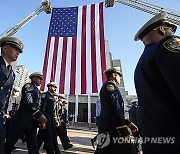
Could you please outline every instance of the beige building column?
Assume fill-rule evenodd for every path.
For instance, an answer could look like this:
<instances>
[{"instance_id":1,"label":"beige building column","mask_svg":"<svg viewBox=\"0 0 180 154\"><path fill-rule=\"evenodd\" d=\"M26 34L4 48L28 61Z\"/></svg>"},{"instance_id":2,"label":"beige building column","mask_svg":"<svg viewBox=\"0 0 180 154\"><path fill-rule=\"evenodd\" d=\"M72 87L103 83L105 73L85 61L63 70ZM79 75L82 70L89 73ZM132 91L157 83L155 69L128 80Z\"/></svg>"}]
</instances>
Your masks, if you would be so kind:
<instances>
[{"instance_id":1,"label":"beige building column","mask_svg":"<svg viewBox=\"0 0 180 154\"><path fill-rule=\"evenodd\" d=\"M91 124L91 96L92 95L88 94L88 124Z\"/></svg>"},{"instance_id":2,"label":"beige building column","mask_svg":"<svg viewBox=\"0 0 180 154\"><path fill-rule=\"evenodd\" d=\"M67 109L67 115L69 119L68 113L69 103L69 95L65 95L68 97L66 98L68 102L66 107Z\"/></svg>"},{"instance_id":3,"label":"beige building column","mask_svg":"<svg viewBox=\"0 0 180 154\"><path fill-rule=\"evenodd\" d=\"M75 110L75 122L77 122L78 110L78 95L76 95Z\"/></svg>"}]
</instances>

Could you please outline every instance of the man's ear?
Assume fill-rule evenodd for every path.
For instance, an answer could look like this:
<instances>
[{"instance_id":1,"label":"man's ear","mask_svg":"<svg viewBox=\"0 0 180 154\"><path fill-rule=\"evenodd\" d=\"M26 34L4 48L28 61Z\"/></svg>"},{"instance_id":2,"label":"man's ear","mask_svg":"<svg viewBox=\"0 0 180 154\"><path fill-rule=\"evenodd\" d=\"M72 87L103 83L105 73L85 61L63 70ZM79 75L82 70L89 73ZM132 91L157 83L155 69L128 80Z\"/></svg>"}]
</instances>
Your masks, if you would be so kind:
<instances>
[{"instance_id":1,"label":"man's ear","mask_svg":"<svg viewBox=\"0 0 180 154\"><path fill-rule=\"evenodd\" d=\"M158 32L162 35L165 35L165 30L163 26L161 26L158 28Z\"/></svg>"},{"instance_id":2,"label":"man's ear","mask_svg":"<svg viewBox=\"0 0 180 154\"><path fill-rule=\"evenodd\" d=\"M115 79L117 75L117 73L112 73L113 80L114 79Z\"/></svg>"},{"instance_id":3,"label":"man's ear","mask_svg":"<svg viewBox=\"0 0 180 154\"><path fill-rule=\"evenodd\" d=\"M2 49L6 52L8 48L7 45L3 45L5 46L2 46Z\"/></svg>"},{"instance_id":4,"label":"man's ear","mask_svg":"<svg viewBox=\"0 0 180 154\"><path fill-rule=\"evenodd\" d=\"M113 74L110 76L114 78L115 77L115 73L111 73Z\"/></svg>"}]
</instances>

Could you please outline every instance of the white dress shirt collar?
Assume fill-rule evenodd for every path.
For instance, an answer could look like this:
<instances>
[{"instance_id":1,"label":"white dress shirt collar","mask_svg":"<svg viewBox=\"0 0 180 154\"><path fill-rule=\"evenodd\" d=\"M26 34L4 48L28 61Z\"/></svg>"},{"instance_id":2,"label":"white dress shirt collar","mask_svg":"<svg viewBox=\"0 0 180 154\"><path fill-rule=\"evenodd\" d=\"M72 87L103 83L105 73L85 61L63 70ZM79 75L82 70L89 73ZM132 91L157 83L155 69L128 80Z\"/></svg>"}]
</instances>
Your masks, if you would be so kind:
<instances>
[{"instance_id":1,"label":"white dress shirt collar","mask_svg":"<svg viewBox=\"0 0 180 154\"><path fill-rule=\"evenodd\" d=\"M4 60L6 67L9 65L10 65L4 57L2 55L2 57Z\"/></svg>"}]
</instances>

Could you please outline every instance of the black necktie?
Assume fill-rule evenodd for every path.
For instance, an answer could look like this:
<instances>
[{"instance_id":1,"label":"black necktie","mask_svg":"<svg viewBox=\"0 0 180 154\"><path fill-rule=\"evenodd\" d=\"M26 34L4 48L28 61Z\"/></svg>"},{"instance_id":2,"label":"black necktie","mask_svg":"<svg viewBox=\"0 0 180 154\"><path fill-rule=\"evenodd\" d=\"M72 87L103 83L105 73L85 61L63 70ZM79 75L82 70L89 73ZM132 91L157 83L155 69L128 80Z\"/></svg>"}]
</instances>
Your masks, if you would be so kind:
<instances>
[{"instance_id":1,"label":"black necktie","mask_svg":"<svg viewBox=\"0 0 180 154\"><path fill-rule=\"evenodd\" d=\"M9 64L7 67L8 70L11 70L12 68L11 64L10 66Z\"/></svg>"}]
</instances>

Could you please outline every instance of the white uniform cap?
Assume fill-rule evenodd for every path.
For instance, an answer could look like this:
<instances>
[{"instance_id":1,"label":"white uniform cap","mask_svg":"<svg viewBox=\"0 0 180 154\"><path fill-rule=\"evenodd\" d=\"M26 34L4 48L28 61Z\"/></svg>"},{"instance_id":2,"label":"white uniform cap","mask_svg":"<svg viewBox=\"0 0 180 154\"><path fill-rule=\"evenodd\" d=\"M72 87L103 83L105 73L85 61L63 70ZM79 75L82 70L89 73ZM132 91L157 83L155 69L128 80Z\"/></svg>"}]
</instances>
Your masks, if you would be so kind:
<instances>
[{"instance_id":1,"label":"white uniform cap","mask_svg":"<svg viewBox=\"0 0 180 154\"><path fill-rule=\"evenodd\" d=\"M32 78L33 77L38 77L42 79L43 79L43 74L40 72L36 72L32 73L29 77L31 80Z\"/></svg>"},{"instance_id":2,"label":"white uniform cap","mask_svg":"<svg viewBox=\"0 0 180 154\"><path fill-rule=\"evenodd\" d=\"M0 39L0 47L4 46L2 45L8 44L19 49L22 54L22 50L24 46L22 42L22 40L21 42L18 38L10 36L6 36L8 37L4 37Z\"/></svg>"},{"instance_id":3,"label":"white uniform cap","mask_svg":"<svg viewBox=\"0 0 180 154\"><path fill-rule=\"evenodd\" d=\"M47 84L47 87L52 86L57 88L57 86L56 82L51 82Z\"/></svg>"},{"instance_id":4,"label":"white uniform cap","mask_svg":"<svg viewBox=\"0 0 180 154\"><path fill-rule=\"evenodd\" d=\"M122 75L119 68L115 67L111 67L113 68L106 69L104 72L104 74L109 75L107 74L118 73L120 77L121 75L122 77Z\"/></svg>"}]
</instances>

